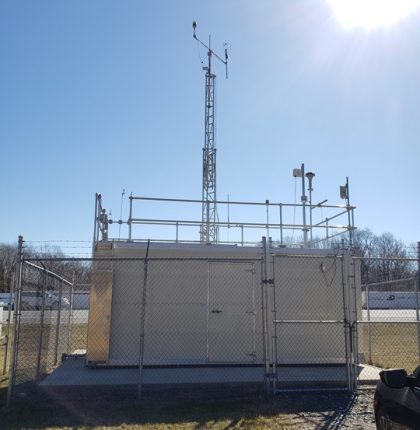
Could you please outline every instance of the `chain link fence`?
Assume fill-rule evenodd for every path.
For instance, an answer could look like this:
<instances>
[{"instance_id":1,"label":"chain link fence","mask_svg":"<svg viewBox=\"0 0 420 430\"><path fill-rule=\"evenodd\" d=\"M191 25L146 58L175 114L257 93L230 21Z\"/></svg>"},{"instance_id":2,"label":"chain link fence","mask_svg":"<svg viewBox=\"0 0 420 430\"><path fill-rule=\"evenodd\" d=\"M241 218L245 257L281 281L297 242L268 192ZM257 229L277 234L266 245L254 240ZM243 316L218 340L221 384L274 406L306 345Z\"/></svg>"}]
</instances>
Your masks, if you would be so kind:
<instances>
[{"instance_id":1,"label":"chain link fence","mask_svg":"<svg viewBox=\"0 0 420 430\"><path fill-rule=\"evenodd\" d=\"M418 279L415 260L404 259L405 271L399 271L401 279L389 279L377 269L383 262L353 257L346 251L317 251L271 249L267 252L256 251L254 258L117 258L71 259L22 259L15 283L15 305L10 337L14 337L11 365L10 399L22 383L34 383L46 387L124 386L135 388L140 396L146 388L157 388L175 384L180 387L192 384L255 384L272 392L292 388L322 387L355 390L357 379L363 384L362 371L365 367L404 367L410 370L418 365L420 351ZM376 371L370 380L379 377Z\"/></svg>"},{"instance_id":2,"label":"chain link fence","mask_svg":"<svg viewBox=\"0 0 420 430\"><path fill-rule=\"evenodd\" d=\"M51 372L61 360L61 355L69 351L71 338L71 301L73 284L69 281L44 267L28 262L23 262L21 284L18 293L17 303L15 303L15 322L16 326L15 333L15 368L13 384L19 384L39 379Z\"/></svg>"},{"instance_id":3,"label":"chain link fence","mask_svg":"<svg viewBox=\"0 0 420 430\"><path fill-rule=\"evenodd\" d=\"M417 259L400 259L362 258L361 262L362 272L362 287L361 291L362 315L358 323L359 327L359 341L360 361L381 368L404 368L410 372L420 365L420 318L419 309L420 305L418 263Z\"/></svg>"}]
</instances>

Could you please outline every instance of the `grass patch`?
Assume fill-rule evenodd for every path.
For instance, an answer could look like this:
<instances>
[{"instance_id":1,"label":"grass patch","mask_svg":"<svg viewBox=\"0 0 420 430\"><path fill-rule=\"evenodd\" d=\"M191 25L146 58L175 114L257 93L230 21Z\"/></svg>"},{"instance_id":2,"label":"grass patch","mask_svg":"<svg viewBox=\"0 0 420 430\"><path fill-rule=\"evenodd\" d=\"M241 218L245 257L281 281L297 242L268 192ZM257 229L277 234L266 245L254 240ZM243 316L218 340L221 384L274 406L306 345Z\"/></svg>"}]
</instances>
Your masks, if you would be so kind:
<instances>
[{"instance_id":1,"label":"grass patch","mask_svg":"<svg viewBox=\"0 0 420 430\"><path fill-rule=\"evenodd\" d=\"M359 324L359 352L364 354L365 361L379 367L390 368L401 367L407 369L407 371L412 371L420 364L419 355L419 348L418 325L411 323L396 324L391 322L389 323L375 323L370 325L370 338L368 324L364 323ZM371 347L369 350L369 338L371 341Z\"/></svg>"},{"instance_id":2,"label":"grass patch","mask_svg":"<svg viewBox=\"0 0 420 430\"><path fill-rule=\"evenodd\" d=\"M87 324L73 324L72 326L71 337L71 345L70 352L72 352L76 350L85 349L86 349L87 343Z\"/></svg>"}]
</instances>

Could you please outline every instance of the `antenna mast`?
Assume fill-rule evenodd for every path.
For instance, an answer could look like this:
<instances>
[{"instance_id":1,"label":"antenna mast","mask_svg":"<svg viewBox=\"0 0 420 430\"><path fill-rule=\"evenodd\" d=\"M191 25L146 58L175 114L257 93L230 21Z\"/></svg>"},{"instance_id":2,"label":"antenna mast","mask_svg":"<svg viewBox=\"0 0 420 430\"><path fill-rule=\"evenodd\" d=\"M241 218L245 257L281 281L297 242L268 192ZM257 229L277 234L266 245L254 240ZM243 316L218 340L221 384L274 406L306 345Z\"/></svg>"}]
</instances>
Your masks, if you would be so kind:
<instances>
[{"instance_id":1,"label":"antenna mast","mask_svg":"<svg viewBox=\"0 0 420 430\"><path fill-rule=\"evenodd\" d=\"M199 43L207 49L208 61L208 65L203 67L205 74L205 140L203 150L203 170L202 193L202 221L200 231L200 241L203 243L217 243L218 239L218 233L216 225L217 216L216 199L216 157L215 134L215 80L216 76L211 69L211 61L213 55L225 65L226 69L226 80L228 77L227 66L228 56L226 44L224 44L224 60L211 49L211 38L209 38L208 46L196 36L196 30L197 24L195 20L193 23L193 37Z\"/></svg>"}]
</instances>

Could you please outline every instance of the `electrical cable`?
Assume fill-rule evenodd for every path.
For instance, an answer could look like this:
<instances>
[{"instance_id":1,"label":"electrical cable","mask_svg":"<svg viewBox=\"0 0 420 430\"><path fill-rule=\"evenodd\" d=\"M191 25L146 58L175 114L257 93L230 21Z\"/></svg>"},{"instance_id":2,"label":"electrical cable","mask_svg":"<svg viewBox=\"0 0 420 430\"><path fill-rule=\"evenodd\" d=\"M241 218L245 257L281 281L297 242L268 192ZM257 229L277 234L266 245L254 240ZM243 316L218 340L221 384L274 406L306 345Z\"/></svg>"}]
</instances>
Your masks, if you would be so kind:
<instances>
[{"instance_id":1,"label":"electrical cable","mask_svg":"<svg viewBox=\"0 0 420 430\"><path fill-rule=\"evenodd\" d=\"M323 263L321 263L321 272L323 275L327 288L331 287L334 280L336 276L337 272L336 262L338 253L338 250L337 253L334 254L333 262L331 264L329 268L323 268ZM328 281L327 274L332 268L334 268L334 272L330 281Z\"/></svg>"},{"instance_id":2,"label":"electrical cable","mask_svg":"<svg viewBox=\"0 0 420 430\"><path fill-rule=\"evenodd\" d=\"M201 54L200 45L197 39L197 51L199 59L200 59L200 63L203 64L204 64L203 61Z\"/></svg>"}]
</instances>

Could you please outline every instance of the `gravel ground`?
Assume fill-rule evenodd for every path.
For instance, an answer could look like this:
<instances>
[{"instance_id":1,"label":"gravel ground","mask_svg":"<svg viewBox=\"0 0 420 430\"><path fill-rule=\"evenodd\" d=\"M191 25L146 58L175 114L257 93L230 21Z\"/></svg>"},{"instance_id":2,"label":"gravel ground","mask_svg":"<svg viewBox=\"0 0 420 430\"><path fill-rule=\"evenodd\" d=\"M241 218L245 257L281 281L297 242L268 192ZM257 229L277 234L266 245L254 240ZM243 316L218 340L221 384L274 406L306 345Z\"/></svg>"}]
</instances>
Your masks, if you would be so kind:
<instances>
[{"instance_id":1,"label":"gravel ground","mask_svg":"<svg viewBox=\"0 0 420 430\"><path fill-rule=\"evenodd\" d=\"M373 408L373 401L374 389L368 389L364 390L360 390L356 395L340 392L287 393L282 393L277 396L278 408L278 413L284 413L289 420L290 424L284 426L285 429L295 430L331 430L346 429L351 430L355 429L372 430L376 430Z\"/></svg>"}]
</instances>

